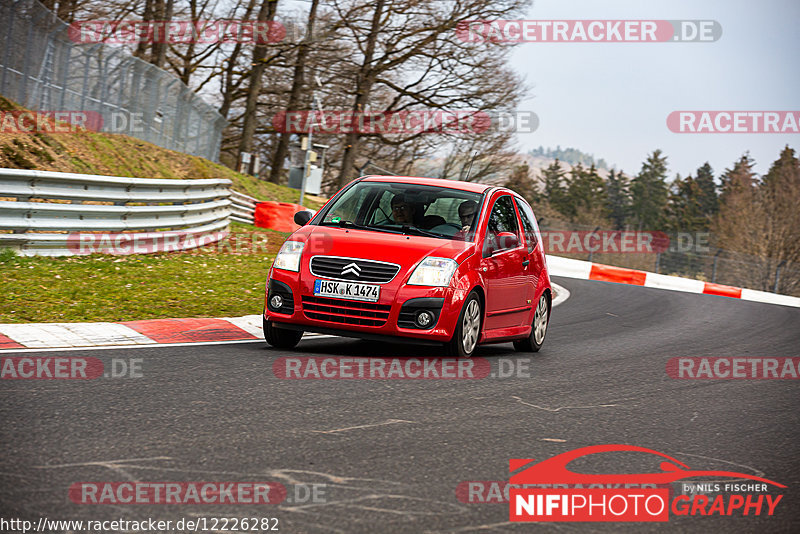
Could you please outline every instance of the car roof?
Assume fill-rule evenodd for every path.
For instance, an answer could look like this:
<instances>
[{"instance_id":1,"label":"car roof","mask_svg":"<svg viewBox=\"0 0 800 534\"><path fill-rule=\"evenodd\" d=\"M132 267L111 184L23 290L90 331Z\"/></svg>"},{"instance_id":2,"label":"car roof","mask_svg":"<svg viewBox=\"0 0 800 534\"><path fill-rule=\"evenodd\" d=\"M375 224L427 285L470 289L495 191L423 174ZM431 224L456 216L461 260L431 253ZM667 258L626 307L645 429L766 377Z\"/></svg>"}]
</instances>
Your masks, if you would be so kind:
<instances>
[{"instance_id":1,"label":"car roof","mask_svg":"<svg viewBox=\"0 0 800 534\"><path fill-rule=\"evenodd\" d=\"M485 184L453 180L402 176L392 176L370 175L362 178L362 181L377 182L389 182L442 187L471 192L480 193L484 192L493 186Z\"/></svg>"}]
</instances>

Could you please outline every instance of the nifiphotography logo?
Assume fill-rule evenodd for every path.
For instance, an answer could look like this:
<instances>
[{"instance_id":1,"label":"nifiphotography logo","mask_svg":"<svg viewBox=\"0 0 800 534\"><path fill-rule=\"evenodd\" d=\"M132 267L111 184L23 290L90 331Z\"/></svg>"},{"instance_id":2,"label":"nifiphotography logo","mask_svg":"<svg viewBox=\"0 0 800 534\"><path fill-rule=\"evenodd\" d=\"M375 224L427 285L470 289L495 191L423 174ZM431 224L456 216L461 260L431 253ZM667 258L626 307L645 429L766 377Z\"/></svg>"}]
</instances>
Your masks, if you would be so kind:
<instances>
[{"instance_id":1,"label":"nifiphotography logo","mask_svg":"<svg viewBox=\"0 0 800 534\"><path fill-rule=\"evenodd\" d=\"M668 455L648 448L621 444L610 444L579 448L539 462L529 459L510 459L511 472L528 465L528 467L510 477L509 513L511 522L667 522L671 514L701 516L715 515L772 516L784 495L766 494L768 485L786 489L781 483L757 476L730 471L696 470ZM664 458L660 465L661 472L624 474L585 474L568 470L567 465L577 459L593 454L623 452L627 451L652 454ZM719 477L751 481L745 484L733 481L723 483L713 482L687 485L692 495L683 494L671 497L669 489L662 486L695 477ZM695 493L695 488L724 491L712 499L707 495Z\"/></svg>"}]
</instances>

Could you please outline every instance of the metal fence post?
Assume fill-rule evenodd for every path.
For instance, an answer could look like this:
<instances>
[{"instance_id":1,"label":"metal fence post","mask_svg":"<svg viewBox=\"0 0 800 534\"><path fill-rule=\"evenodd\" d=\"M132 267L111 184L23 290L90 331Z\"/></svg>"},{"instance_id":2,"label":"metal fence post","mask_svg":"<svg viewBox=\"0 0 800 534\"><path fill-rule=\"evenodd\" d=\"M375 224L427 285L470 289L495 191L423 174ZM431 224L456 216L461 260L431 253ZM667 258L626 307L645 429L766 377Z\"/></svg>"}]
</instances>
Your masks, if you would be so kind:
<instances>
[{"instance_id":1,"label":"metal fence post","mask_svg":"<svg viewBox=\"0 0 800 534\"><path fill-rule=\"evenodd\" d=\"M83 80L83 84L81 92L81 100L80 109L85 111L85 104L87 95L89 79L90 63L91 57L90 53L94 50L97 45L96 45L88 50L84 51L85 60L84 63Z\"/></svg>"},{"instance_id":2,"label":"metal fence post","mask_svg":"<svg viewBox=\"0 0 800 534\"><path fill-rule=\"evenodd\" d=\"M14 27L14 23L16 12L16 5L6 4L3 9L7 8L10 12L7 18L8 29L7 29L5 41L5 51L3 61L3 69L2 78L0 81L0 93L6 94L6 88L7 74L10 69L10 58L9 58L12 47L10 46L12 33ZM6 18L4 13L3 18Z\"/></svg>"},{"instance_id":3,"label":"metal fence post","mask_svg":"<svg viewBox=\"0 0 800 534\"><path fill-rule=\"evenodd\" d=\"M778 290L780 275L781 268L786 264L786 260L782 260L778 265L776 269L773 293L778 293Z\"/></svg>"},{"instance_id":4,"label":"metal fence post","mask_svg":"<svg viewBox=\"0 0 800 534\"><path fill-rule=\"evenodd\" d=\"M60 98L59 107L64 110L69 79L68 78L70 59L73 46L70 44L65 44L66 49L63 55L63 61L61 67L61 83L62 89Z\"/></svg>"},{"instance_id":5,"label":"metal fence post","mask_svg":"<svg viewBox=\"0 0 800 534\"><path fill-rule=\"evenodd\" d=\"M29 74L30 58L30 54L32 47L33 32L34 26L32 23L28 28L25 47L25 51L23 61L22 79L18 88L18 102L22 105L28 105L26 97Z\"/></svg>"},{"instance_id":6,"label":"metal fence post","mask_svg":"<svg viewBox=\"0 0 800 534\"><path fill-rule=\"evenodd\" d=\"M720 253L724 250L718 248L715 254L713 259L712 270L711 282L716 284L716 280L717 266L718 260Z\"/></svg>"}]
</instances>

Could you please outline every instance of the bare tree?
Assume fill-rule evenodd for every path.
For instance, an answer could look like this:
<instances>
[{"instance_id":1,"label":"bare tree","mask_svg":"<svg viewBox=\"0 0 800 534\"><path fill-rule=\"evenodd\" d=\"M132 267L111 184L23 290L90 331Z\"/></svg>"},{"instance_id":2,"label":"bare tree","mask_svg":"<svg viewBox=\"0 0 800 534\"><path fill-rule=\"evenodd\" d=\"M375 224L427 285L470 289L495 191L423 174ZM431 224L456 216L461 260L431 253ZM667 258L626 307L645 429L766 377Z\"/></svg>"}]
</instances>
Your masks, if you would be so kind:
<instances>
[{"instance_id":1,"label":"bare tree","mask_svg":"<svg viewBox=\"0 0 800 534\"><path fill-rule=\"evenodd\" d=\"M154 13L155 19L166 26L172 20L174 7L174 0L155 0ZM162 34L162 38L154 40L152 47L152 54L150 62L160 68L164 67L166 60L166 55L168 47L167 36Z\"/></svg>"},{"instance_id":2,"label":"bare tree","mask_svg":"<svg viewBox=\"0 0 800 534\"><path fill-rule=\"evenodd\" d=\"M306 64L312 43L314 28L319 0L312 0L308 15L306 27L306 36L297 48L291 90L288 101L287 110L291 111L297 109L301 100L301 92L305 83ZM276 183L279 181L280 173L287 154L290 134L282 131L278 136L277 145L272 158L269 177L269 181Z\"/></svg>"},{"instance_id":3,"label":"bare tree","mask_svg":"<svg viewBox=\"0 0 800 534\"><path fill-rule=\"evenodd\" d=\"M341 36L351 41L357 49L356 58L345 61L345 67L350 67L353 83L350 94L353 99L349 109L355 114L370 108L389 112L422 107L429 109L498 109L498 105L516 103L523 87L513 76L503 84L500 69L506 60L509 47L493 46L465 42L456 32L459 25L469 21L514 17L529 3L525 0L448 0L436 2L413 0L377 1L372 5L352 0L331 0L341 22ZM354 130L346 135L339 179L340 187L352 178L363 134ZM382 102L376 102L373 96L377 87L384 89L380 94L390 96ZM390 141L383 137L382 142L401 143L405 140ZM502 85L503 92L494 90Z\"/></svg>"},{"instance_id":4,"label":"bare tree","mask_svg":"<svg viewBox=\"0 0 800 534\"><path fill-rule=\"evenodd\" d=\"M249 75L249 85L245 104L244 119L238 150L240 154L244 152L253 152L253 139L256 129L256 110L262 84L262 79L267 63L268 44L255 44L252 57L252 69ZM273 21L277 10L278 0L263 0L256 21L262 23Z\"/></svg>"}]
</instances>

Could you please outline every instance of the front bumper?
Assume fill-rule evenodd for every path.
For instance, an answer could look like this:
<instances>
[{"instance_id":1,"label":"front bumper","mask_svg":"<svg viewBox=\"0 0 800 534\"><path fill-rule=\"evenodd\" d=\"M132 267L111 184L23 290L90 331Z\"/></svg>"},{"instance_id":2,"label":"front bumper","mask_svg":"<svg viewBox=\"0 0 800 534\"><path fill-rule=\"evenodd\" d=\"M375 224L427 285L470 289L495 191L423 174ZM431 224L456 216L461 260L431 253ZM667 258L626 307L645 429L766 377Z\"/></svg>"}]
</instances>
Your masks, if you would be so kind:
<instances>
[{"instance_id":1,"label":"front bumper","mask_svg":"<svg viewBox=\"0 0 800 534\"><path fill-rule=\"evenodd\" d=\"M382 284L379 301L373 303L313 296L313 288L316 277L306 272L296 273L271 268L267 286L264 317L269 320L309 331L350 334L354 337L376 338L385 337L396 337L447 343L452 338L467 291L451 287L437 287L409 286L403 283L403 276L398 276L390 283ZM421 310L429 310L434 318L433 327L422 326L415 321ZM270 305L270 297L276 293L281 293L283 302L279 309Z\"/></svg>"}]
</instances>

